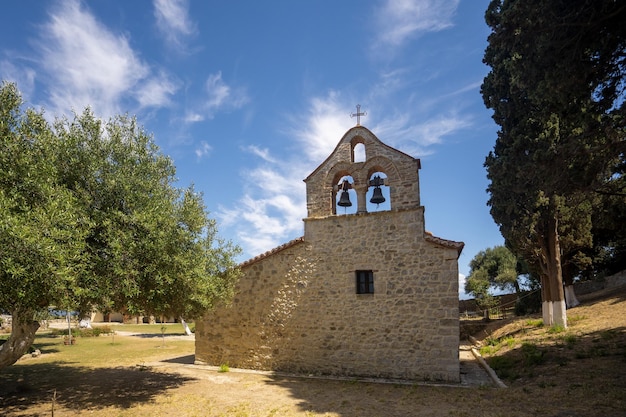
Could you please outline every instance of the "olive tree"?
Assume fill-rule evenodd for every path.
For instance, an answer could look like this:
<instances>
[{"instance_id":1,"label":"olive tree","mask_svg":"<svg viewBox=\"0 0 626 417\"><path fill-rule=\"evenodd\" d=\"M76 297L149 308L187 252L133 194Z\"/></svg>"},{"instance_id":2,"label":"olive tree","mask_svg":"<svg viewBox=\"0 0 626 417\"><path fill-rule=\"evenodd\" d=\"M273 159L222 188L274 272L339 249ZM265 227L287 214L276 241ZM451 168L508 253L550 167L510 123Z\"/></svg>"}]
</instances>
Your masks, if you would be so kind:
<instances>
[{"instance_id":1,"label":"olive tree","mask_svg":"<svg viewBox=\"0 0 626 417\"><path fill-rule=\"evenodd\" d=\"M9 340L0 347L0 368L14 363L31 345L37 328L36 313L50 306L87 312L97 309L104 311L123 311L129 314L186 317L198 317L217 301L230 298L238 273L235 258L240 248L218 238L216 223L209 217L201 195L192 188L176 187L175 168L170 158L162 154L152 138L129 116L118 116L107 122L100 121L89 109L71 119L58 119L51 126L40 113L32 109L23 110L21 97L13 84L3 84L0 94L0 243L3 249L0 255L0 310L9 311L13 317L13 327Z\"/></svg>"}]
</instances>

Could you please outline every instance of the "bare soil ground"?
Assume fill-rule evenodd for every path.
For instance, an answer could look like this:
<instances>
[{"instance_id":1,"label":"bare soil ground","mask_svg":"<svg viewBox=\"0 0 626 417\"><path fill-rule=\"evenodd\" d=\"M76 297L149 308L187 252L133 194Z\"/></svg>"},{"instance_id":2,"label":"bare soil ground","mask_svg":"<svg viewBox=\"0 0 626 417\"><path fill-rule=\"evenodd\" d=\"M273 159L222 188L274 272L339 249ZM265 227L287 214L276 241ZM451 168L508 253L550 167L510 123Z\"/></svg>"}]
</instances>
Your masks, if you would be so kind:
<instances>
[{"instance_id":1,"label":"bare soil ground","mask_svg":"<svg viewBox=\"0 0 626 417\"><path fill-rule=\"evenodd\" d=\"M37 358L26 358L0 372L0 416L50 416L54 407L54 416L275 416L526 416L626 416L626 287L568 310L569 329L551 329L540 326L538 316L494 322L475 336L482 340L484 356L499 373L508 388L412 385L314 379L234 371L219 372L217 368L193 366L193 341L168 339L167 345L158 347L160 338L142 338L118 335L109 349L120 348L119 352L100 359L100 342L80 340L81 345L92 344L78 356L72 356L72 347L63 347L60 338L41 343L43 355ZM145 353L140 364L132 354L126 358L122 347L142 344Z\"/></svg>"}]
</instances>

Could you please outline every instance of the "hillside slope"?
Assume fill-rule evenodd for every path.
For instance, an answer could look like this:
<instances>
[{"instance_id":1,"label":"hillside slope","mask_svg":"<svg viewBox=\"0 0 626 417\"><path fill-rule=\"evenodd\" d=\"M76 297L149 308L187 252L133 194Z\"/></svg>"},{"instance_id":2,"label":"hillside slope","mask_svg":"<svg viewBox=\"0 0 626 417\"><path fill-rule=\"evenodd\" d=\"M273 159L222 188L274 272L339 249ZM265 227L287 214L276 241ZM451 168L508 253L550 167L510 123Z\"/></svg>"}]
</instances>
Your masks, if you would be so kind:
<instances>
[{"instance_id":1,"label":"hillside slope","mask_svg":"<svg viewBox=\"0 0 626 417\"><path fill-rule=\"evenodd\" d=\"M494 322L475 336L482 344L481 353L503 381L513 390L520 390L520 396L528 396L528 402L520 402L532 414L544 412L550 416L550 407L555 404L568 404L570 415L626 415L626 400L624 394L626 383L626 285L618 288L593 294L583 304L568 310L568 328L544 327L540 315L512 319L507 322Z\"/></svg>"}]
</instances>

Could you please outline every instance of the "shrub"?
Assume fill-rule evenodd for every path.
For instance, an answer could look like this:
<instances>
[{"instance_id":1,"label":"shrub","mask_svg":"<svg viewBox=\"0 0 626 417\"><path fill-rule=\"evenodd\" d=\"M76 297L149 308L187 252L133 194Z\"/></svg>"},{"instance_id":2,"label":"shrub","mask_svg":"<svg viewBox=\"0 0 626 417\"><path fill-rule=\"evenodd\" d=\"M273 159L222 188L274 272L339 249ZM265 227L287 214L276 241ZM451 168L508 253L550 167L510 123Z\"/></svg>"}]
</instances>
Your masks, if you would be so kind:
<instances>
[{"instance_id":1,"label":"shrub","mask_svg":"<svg viewBox=\"0 0 626 417\"><path fill-rule=\"evenodd\" d=\"M575 345L577 341L577 337L575 335L571 334L567 334L560 337L560 338L566 345L569 349L572 349L574 345Z\"/></svg>"},{"instance_id":2,"label":"shrub","mask_svg":"<svg viewBox=\"0 0 626 417\"><path fill-rule=\"evenodd\" d=\"M519 376L515 370L516 369L516 365L515 361L511 358L507 356L495 356L488 359L489 366L497 373L499 377L507 379L515 379L519 377Z\"/></svg>"},{"instance_id":3,"label":"shrub","mask_svg":"<svg viewBox=\"0 0 626 417\"><path fill-rule=\"evenodd\" d=\"M71 331L72 337L97 337L103 334L109 334L113 333L112 329L108 326L98 326L91 329L84 329L72 328ZM67 329L51 329L50 334L52 336L63 336L67 335Z\"/></svg>"},{"instance_id":4,"label":"shrub","mask_svg":"<svg viewBox=\"0 0 626 417\"><path fill-rule=\"evenodd\" d=\"M485 338L485 344L489 346L495 346L499 344L500 342L501 341L497 338L490 336L489 336Z\"/></svg>"},{"instance_id":5,"label":"shrub","mask_svg":"<svg viewBox=\"0 0 626 417\"><path fill-rule=\"evenodd\" d=\"M543 319L530 319L526 321L526 325L533 327L543 327L544 323L543 324Z\"/></svg>"},{"instance_id":6,"label":"shrub","mask_svg":"<svg viewBox=\"0 0 626 417\"><path fill-rule=\"evenodd\" d=\"M512 348L516 343L516 339L513 337L509 336L503 339L503 343L507 343L505 344L510 348Z\"/></svg>"},{"instance_id":7,"label":"shrub","mask_svg":"<svg viewBox=\"0 0 626 417\"><path fill-rule=\"evenodd\" d=\"M548 333L552 334L561 333L565 331L565 327L564 326L559 324L555 324L548 329Z\"/></svg>"},{"instance_id":8,"label":"shrub","mask_svg":"<svg viewBox=\"0 0 626 417\"><path fill-rule=\"evenodd\" d=\"M569 316L567 317L567 321L569 325L573 325L587 318L586 317L586 316L581 315L577 314L579 315Z\"/></svg>"},{"instance_id":9,"label":"shrub","mask_svg":"<svg viewBox=\"0 0 626 417\"><path fill-rule=\"evenodd\" d=\"M80 329L79 335L82 337L97 337L103 334L110 334L114 331L108 326L97 326L99 327L94 327L90 329Z\"/></svg>"},{"instance_id":10,"label":"shrub","mask_svg":"<svg viewBox=\"0 0 626 417\"><path fill-rule=\"evenodd\" d=\"M543 363L545 359L543 353L536 345L532 343L524 342L521 347L521 351L524 357L524 362L525 360L526 365L538 365Z\"/></svg>"},{"instance_id":11,"label":"shrub","mask_svg":"<svg viewBox=\"0 0 626 417\"><path fill-rule=\"evenodd\" d=\"M69 333L67 329L62 329L52 328L54 329L50 329L50 335L53 336L65 336ZM71 331L72 337L77 337L79 334L79 329L72 328Z\"/></svg>"},{"instance_id":12,"label":"shrub","mask_svg":"<svg viewBox=\"0 0 626 417\"><path fill-rule=\"evenodd\" d=\"M487 345L486 346L482 346L479 351L482 356L489 356L493 355L500 349L499 346Z\"/></svg>"}]
</instances>

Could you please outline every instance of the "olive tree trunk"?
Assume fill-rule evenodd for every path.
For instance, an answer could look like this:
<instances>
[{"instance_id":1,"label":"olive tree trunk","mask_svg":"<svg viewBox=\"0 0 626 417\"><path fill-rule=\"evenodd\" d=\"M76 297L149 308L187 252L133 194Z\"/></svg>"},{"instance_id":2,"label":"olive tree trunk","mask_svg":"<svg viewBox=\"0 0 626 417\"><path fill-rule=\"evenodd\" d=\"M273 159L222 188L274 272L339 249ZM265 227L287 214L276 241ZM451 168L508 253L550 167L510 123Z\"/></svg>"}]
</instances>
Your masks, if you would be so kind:
<instances>
[{"instance_id":1,"label":"olive tree trunk","mask_svg":"<svg viewBox=\"0 0 626 417\"><path fill-rule=\"evenodd\" d=\"M8 340L0 346L0 369L12 365L26 353L34 341L35 334L39 327L39 322L33 320L34 314L30 311L16 310L12 312L12 331Z\"/></svg>"}]
</instances>

